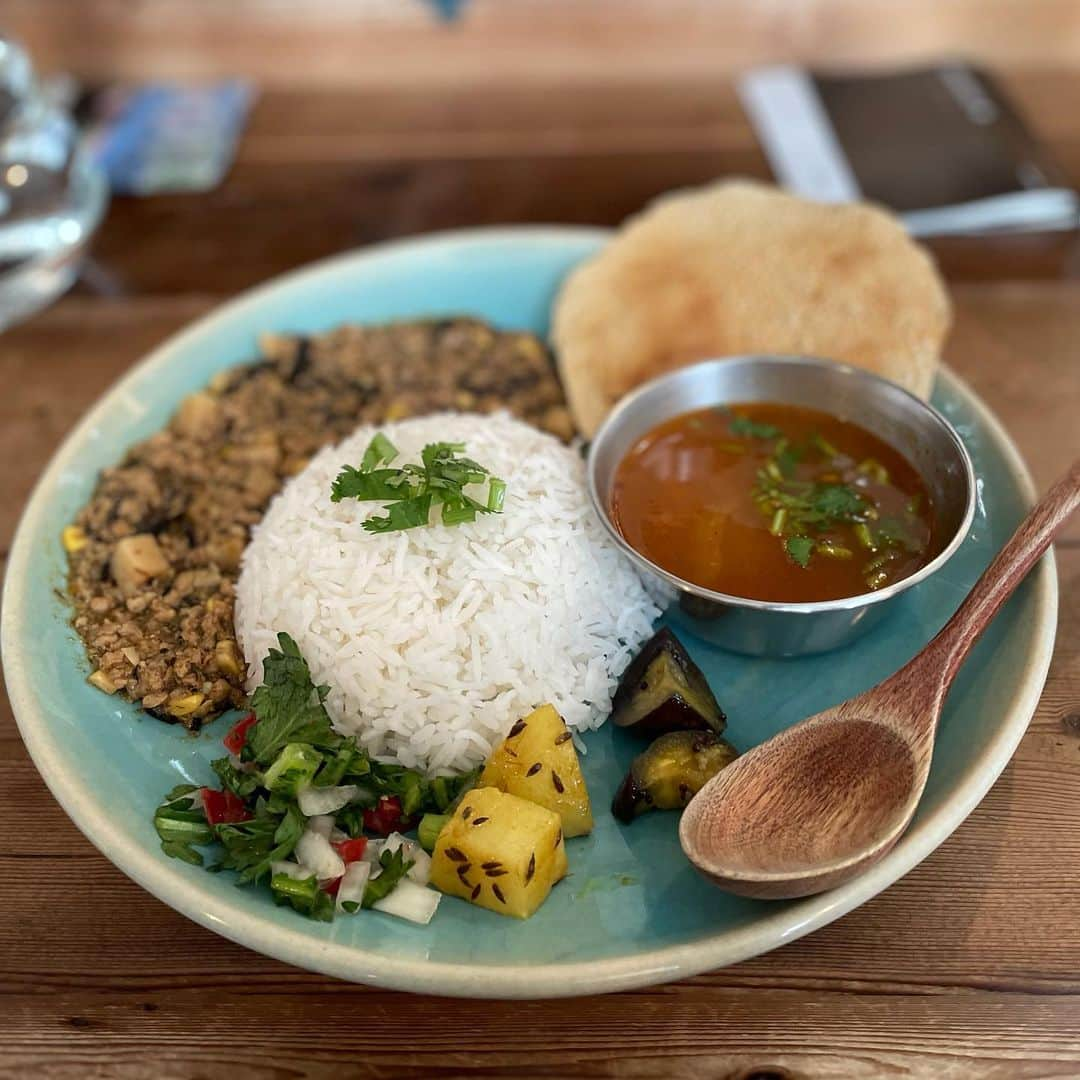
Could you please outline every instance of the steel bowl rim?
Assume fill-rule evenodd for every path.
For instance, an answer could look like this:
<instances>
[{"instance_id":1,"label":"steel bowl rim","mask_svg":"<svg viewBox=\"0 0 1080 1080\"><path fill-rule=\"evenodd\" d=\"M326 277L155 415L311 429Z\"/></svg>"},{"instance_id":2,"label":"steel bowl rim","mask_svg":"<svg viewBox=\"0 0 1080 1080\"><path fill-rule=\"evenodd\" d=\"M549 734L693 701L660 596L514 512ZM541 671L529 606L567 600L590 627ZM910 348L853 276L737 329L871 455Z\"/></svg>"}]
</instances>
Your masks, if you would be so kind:
<instances>
[{"instance_id":1,"label":"steel bowl rim","mask_svg":"<svg viewBox=\"0 0 1080 1080\"><path fill-rule=\"evenodd\" d=\"M708 358L657 376L637 387L622 398L606 416L589 444L586 466L588 494L595 513L614 542L639 568L660 578L680 592L717 603L748 610L784 614L807 615L868 607L890 600L925 580L942 568L956 552L970 531L977 503L977 481L971 456L957 430L939 410L898 384L873 372L844 363L811 356L778 354L736 354ZM653 562L633 547L617 529L597 489L597 446L635 404L667 382L687 377L688 373L732 363L756 365L799 366L861 380L871 393L898 392L915 411L926 414L941 426L958 451L966 486L964 511L959 525L946 546L929 562L914 573L879 591L825 601L797 602L766 601L732 595L709 589L684 579Z\"/></svg>"}]
</instances>

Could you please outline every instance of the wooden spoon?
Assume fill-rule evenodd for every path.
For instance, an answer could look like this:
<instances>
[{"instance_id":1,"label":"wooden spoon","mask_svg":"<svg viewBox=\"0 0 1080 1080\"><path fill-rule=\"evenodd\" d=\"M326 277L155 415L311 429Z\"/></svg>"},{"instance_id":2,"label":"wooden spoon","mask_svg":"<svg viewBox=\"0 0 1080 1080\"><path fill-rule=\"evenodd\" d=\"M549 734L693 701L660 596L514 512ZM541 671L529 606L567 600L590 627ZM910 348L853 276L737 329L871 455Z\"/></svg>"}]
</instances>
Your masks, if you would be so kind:
<instances>
[{"instance_id":1,"label":"wooden spoon","mask_svg":"<svg viewBox=\"0 0 1080 1080\"><path fill-rule=\"evenodd\" d=\"M680 822L680 839L685 853L695 866L722 888L743 896L786 899L827 890L863 872L892 848L910 822L927 781L938 720L945 697L967 653L1010 595L1050 545L1055 534L1080 503L1080 459L1028 515L939 634L903 668L871 690L801 722L750 751L712 778L690 802Z\"/></svg>"}]
</instances>

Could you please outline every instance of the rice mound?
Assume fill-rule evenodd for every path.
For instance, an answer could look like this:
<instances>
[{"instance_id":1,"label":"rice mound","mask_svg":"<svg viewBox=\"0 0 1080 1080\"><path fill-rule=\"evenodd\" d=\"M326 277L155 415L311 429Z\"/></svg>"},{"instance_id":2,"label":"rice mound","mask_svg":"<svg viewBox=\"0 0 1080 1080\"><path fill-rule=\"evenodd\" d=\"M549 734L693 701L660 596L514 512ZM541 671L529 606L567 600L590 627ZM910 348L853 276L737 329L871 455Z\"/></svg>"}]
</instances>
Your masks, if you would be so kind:
<instances>
[{"instance_id":1,"label":"rice mound","mask_svg":"<svg viewBox=\"0 0 1080 1080\"><path fill-rule=\"evenodd\" d=\"M467 769L481 762L514 722L540 703L553 702L572 729L594 729L606 719L617 678L650 631L659 612L630 564L609 539L588 503L583 462L577 451L506 414L486 416L446 413L360 429L336 446L323 449L273 500L245 552L237 588L236 630L249 664L249 689L261 682L262 660L282 630L295 637L317 681L332 687L326 705L339 732L354 734L369 753L433 773ZM503 513L456 526L433 525L387 534L370 534L361 529L364 519L384 512L380 503L330 500L331 482L344 464L358 464L375 431L383 431L400 451L396 464L419 461L424 444L441 441L465 443L465 453L508 483Z\"/></svg>"}]
</instances>

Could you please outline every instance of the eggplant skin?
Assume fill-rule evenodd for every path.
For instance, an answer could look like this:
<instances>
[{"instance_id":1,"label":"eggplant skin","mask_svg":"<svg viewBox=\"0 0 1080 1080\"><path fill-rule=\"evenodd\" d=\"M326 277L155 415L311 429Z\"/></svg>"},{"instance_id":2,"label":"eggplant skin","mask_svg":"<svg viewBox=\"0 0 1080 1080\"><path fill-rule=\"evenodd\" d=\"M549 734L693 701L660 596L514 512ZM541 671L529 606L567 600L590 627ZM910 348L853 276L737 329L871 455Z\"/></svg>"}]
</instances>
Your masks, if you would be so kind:
<instances>
[{"instance_id":1,"label":"eggplant skin","mask_svg":"<svg viewBox=\"0 0 1080 1080\"><path fill-rule=\"evenodd\" d=\"M619 820L626 824L632 823L635 817L652 809L652 801L647 790L639 786L631 769L623 779L613 798L611 809L612 814Z\"/></svg>"},{"instance_id":2,"label":"eggplant skin","mask_svg":"<svg viewBox=\"0 0 1080 1080\"><path fill-rule=\"evenodd\" d=\"M712 732L694 731L669 732L660 736L642 753L636 757L614 796L611 809L614 817L628 824L642 814L654 809L683 809L708 780L737 758L737 752L729 743Z\"/></svg>"},{"instance_id":3,"label":"eggplant skin","mask_svg":"<svg viewBox=\"0 0 1080 1080\"><path fill-rule=\"evenodd\" d=\"M688 703L681 694L671 694L641 719L629 724L620 724L618 717L613 717L616 725L639 735L649 738L654 738L666 733L678 731L723 731L726 724L726 716L720 712L720 729L714 728L707 722L706 718Z\"/></svg>"},{"instance_id":4,"label":"eggplant skin","mask_svg":"<svg viewBox=\"0 0 1080 1080\"><path fill-rule=\"evenodd\" d=\"M726 726L726 717L716 700L704 675L690 657L686 649L670 629L664 627L646 642L625 670L612 700L612 720L616 725L649 737L675 731L700 730L721 734Z\"/></svg>"}]
</instances>

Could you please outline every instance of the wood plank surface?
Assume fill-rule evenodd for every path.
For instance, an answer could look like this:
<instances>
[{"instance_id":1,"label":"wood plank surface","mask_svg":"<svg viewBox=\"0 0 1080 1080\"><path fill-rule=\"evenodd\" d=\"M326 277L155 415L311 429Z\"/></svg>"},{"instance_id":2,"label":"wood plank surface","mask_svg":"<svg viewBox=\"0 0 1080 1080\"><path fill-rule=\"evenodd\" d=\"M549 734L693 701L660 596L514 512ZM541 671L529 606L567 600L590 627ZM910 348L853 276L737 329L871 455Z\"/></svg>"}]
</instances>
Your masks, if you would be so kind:
<instances>
[{"instance_id":1,"label":"wood plank surface","mask_svg":"<svg viewBox=\"0 0 1080 1080\"><path fill-rule=\"evenodd\" d=\"M838 922L767 956L671 986L579 1001L495 1003L449 1001L360 988L301 972L246 951L187 921L128 881L84 840L48 793L22 746L5 696L0 704L0 1077L230 1078L614 1077L726 1080L977 1077L999 1080L1080 1077L1080 922L1075 894L1080 861L1080 526L1074 524L1058 551L1062 604L1058 643L1045 694L1013 762L969 820L921 866L880 896ZM498 104L469 88L440 100L412 91L367 95L280 91L264 96L229 182L208 196L116 201L83 281L71 296L0 338L0 367L7 377L0 412L0 552L6 556L17 517L39 470L87 406L148 349L237 290L308 259L384 237L457 225L512 221L614 223L660 190L735 170L764 176L764 164L730 94L711 79L690 80L676 94L598 92L583 103L564 90L510 94ZM1080 281L1073 279L1075 237L978 241L939 250L957 311L947 358L1010 429L1042 489L1080 449ZM1057 104L1080 91L1080 77L1059 70L1009 79L1063 159L1080 173L1080 117Z\"/></svg>"},{"instance_id":2,"label":"wood plank surface","mask_svg":"<svg viewBox=\"0 0 1080 1080\"><path fill-rule=\"evenodd\" d=\"M682 78L661 87L639 81L592 89L587 96L571 87L505 89L492 109L490 95L474 86L436 95L419 91L267 91L257 104L235 168L222 186L207 194L116 200L94 251L103 269L90 284L112 294L232 293L305 262L361 244L433 230L524 222L614 225L664 191L730 176L770 177L768 166L729 82L714 78ZM950 280L1047 279L1075 272L1080 261L1076 232L942 240L931 245ZM1077 84L1068 71L1011 74L1004 81L1074 181L1080 185L1080 112L1059 108Z\"/></svg>"},{"instance_id":3,"label":"wood plank surface","mask_svg":"<svg viewBox=\"0 0 1080 1080\"><path fill-rule=\"evenodd\" d=\"M681 73L729 75L754 64L810 61L834 66L913 62L931 56L960 54L1003 66L1034 67L1076 62L1080 54L1080 7L1072 0L655 0L468 0L454 23L440 22L426 0L306 0L301 4L268 0L2 0L4 29L27 42L44 65L96 78L189 78L234 73L279 86L483 86L571 84L588 87L642 75L665 81Z\"/></svg>"}]
</instances>

